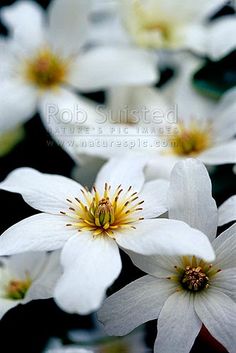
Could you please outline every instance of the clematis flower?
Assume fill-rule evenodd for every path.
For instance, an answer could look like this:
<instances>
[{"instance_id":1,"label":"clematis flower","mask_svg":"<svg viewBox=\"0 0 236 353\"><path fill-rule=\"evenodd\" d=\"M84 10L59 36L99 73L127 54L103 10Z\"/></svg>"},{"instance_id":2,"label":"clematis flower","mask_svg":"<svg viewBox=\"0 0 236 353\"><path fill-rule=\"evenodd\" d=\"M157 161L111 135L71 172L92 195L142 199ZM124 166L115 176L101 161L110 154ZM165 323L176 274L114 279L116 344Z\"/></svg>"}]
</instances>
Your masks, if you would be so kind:
<instances>
[{"instance_id":1,"label":"clematis flower","mask_svg":"<svg viewBox=\"0 0 236 353\"><path fill-rule=\"evenodd\" d=\"M87 110L87 106L84 100L75 94L76 89L87 92L122 84L138 84L144 82L156 82L155 64L149 54L144 51L127 47L118 49L104 46L97 48L86 49L87 39L89 31L89 21L90 3L82 0L55 0L50 3L47 18L39 6L33 2L23 0L1 10L1 18L4 24L9 28L11 36L7 41L0 43L6 50L1 56L3 67L0 72L1 83L0 88L0 131L7 131L19 124L23 123L32 117L38 108L47 128L49 123L49 105L58 110L58 115L61 116L65 110L70 113L77 107L91 116L96 115L93 110Z\"/></svg>"},{"instance_id":2,"label":"clematis flower","mask_svg":"<svg viewBox=\"0 0 236 353\"><path fill-rule=\"evenodd\" d=\"M91 122L91 126L93 126L92 135L87 134L85 143L81 143L85 136L80 132L75 138L71 153L76 159L81 154L90 156L98 156L102 159L108 159L114 156L128 154L138 155L137 153L147 156L146 178L153 179L159 177L168 179L175 164L181 160L192 157L199 159L207 166L213 166L232 163L236 163L236 141L235 137L236 129L235 117L236 109L236 89L229 90L219 102L202 96L196 92L192 86L192 77L201 62L188 58L182 66L176 79L166 85L162 90L149 87L132 87L114 88L108 92L107 105L100 117L100 121L106 116L105 124ZM98 131L103 130L94 137L94 131Z\"/></svg>"},{"instance_id":3,"label":"clematis flower","mask_svg":"<svg viewBox=\"0 0 236 353\"><path fill-rule=\"evenodd\" d=\"M61 176L55 175L42 174L30 168L23 168L13 171L0 185L0 189L20 193L29 205L43 212L23 220L7 230L0 238L0 254L8 255L25 251L40 251L62 249L61 260L64 272L55 290L55 301L66 311L75 313L86 314L97 309L100 305L105 295L106 290L119 275L121 268L121 261L118 247L147 255L154 254L194 254L210 261L214 257L214 253L205 235L182 222L165 219L153 219L166 211L166 192L168 183L162 180L158 180L145 184L143 170L145 163L143 159L135 160L127 158L122 160L114 159L108 162L100 171L96 179L94 188L91 192L76 182Z\"/></svg>"},{"instance_id":4,"label":"clematis flower","mask_svg":"<svg viewBox=\"0 0 236 353\"><path fill-rule=\"evenodd\" d=\"M178 163L172 172L168 197L169 218L181 220L202 231L208 236L216 253L216 259L212 262L207 262L200 257L192 256L153 256L147 257L135 254L131 254L134 264L149 274L133 282L107 299L99 313L99 319L103 322L108 333L114 335L125 335L136 327L150 320L158 319L157 329L158 331L154 349L155 353L163 352L168 353L189 353L203 324L214 337L231 353L235 352L236 340L235 334L236 324L236 298L235 294L236 284L235 272L236 262L236 224L216 238L217 222L217 208L214 200L211 195L211 183L207 172L202 163L196 160L190 159Z\"/></svg>"},{"instance_id":5,"label":"clematis flower","mask_svg":"<svg viewBox=\"0 0 236 353\"><path fill-rule=\"evenodd\" d=\"M234 195L224 202L219 208L219 226L221 226L233 221L236 221L236 195Z\"/></svg>"},{"instance_id":6,"label":"clematis flower","mask_svg":"<svg viewBox=\"0 0 236 353\"><path fill-rule=\"evenodd\" d=\"M52 297L56 283L61 273L58 252L50 254L43 252L30 252L19 254L6 258L0 258L0 319L9 310L20 304L26 304L32 300L41 299L47 299Z\"/></svg>"},{"instance_id":7,"label":"clematis flower","mask_svg":"<svg viewBox=\"0 0 236 353\"><path fill-rule=\"evenodd\" d=\"M173 85L167 86L163 93L157 92L156 98L162 111L164 112L169 101L169 110L175 105L176 109L175 120L173 124L166 124L169 128L169 132L160 136L160 147L150 157L147 170L147 177L150 178L159 176L169 178L171 172L176 162L188 158L196 158L200 160L207 166L212 166L235 163L236 159L236 141L235 136L236 126L234 117L236 108L235 100L236 96L236 90L234 89L228 91L218 103L197 93L192 86L191 78L198 64L194 62L189 62L175 81ZM166 98L164 106L161 101ZM162 99L158 99L161 93ZM168 108L165 114L168 114Z\"/></svg>"},{"instance_id":8,"label":"clematis flower","mask_svg":"<svg viewBox=\"0 0 236 353\"><path fill-rule=\"evenodd\" d=\"M202 53L207 52L207 40L206 42L208 28L206 20L224 5L227 2L223 0L215 1L210 0L194 2L190 4L188 0L181 1L177 0L150 0L146 1L138 0L123 0L120 2L111 2L109 9L107 5L107 13L112 20L103 23L104 25L98 23L94 31L98 30L99 37L94 33L94 38L101 41L101 34L105 43L109 41L109 33L105 28L111 28L110 41L114 38L120 43L122 39L125 44L128 40L134 42L137 46L152 49L190 49ZM116 17L120 14L120 21ZM101 10L96 12L101 14Z\"/></svg>"}]
</instances>

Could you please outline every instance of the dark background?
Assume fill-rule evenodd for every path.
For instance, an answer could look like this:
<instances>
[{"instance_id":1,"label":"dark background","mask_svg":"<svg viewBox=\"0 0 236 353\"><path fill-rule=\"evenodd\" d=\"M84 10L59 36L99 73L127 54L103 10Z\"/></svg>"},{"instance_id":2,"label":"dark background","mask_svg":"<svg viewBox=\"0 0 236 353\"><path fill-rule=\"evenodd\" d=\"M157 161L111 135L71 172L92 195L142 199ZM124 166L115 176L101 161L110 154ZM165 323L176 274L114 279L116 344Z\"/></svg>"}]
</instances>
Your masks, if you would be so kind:
<instances>
[{"instance_id":1,"label":"dark background","mask_svg":"<svg viewBox=\"0 0 236 353\"><path fill-rule=\"evenodd\" d=\"M49 337L54 336L62 337L66 343L66 332L72 328L92 328L90 317L80 317L76 315L69 315L58 309L52 300L32 302L24 306L19 306L8 312L0 322L0 353L22 352L27 353L41 353ZM55 144L50 143L51 139L45 130L37 114L35 117L25 124L26 135L24 140L8 155L0 160L0 181L4 179L9 172L18 167L28 166L44 172L69 176L74 165L71 159ZM236 54L232 53L229 57L217 63L206 62L206 66L195 76L195 83L198 89L204 88L205 93L213 93L218 96L226 89L236 84ZM21 196L1 191L0 196L0 233L15 223L26 217L33 215L37 212L31 208L22 200ZM212 177L214 181L214 195L219 205L227 198L235 193L235 179L233 179L232 166L223 166L218 168ZM124 255L125 268L120 277L110 290L112 292L120 288L125 284L141 275L140 271L133 267L129 259ZM198 339L192 353L213 353L218 351L202 334ZM152 346L155 335L155 323L148 323L146 337L148 345ZM174 74L170 68L166 68L162 74L161 85ZM98 102L103 102L104 97L102 91L89 96ZM14 1L1 0L1 7L14 3ZM232 13L232 8L226 7L220 14ZM8 35L6 29L0 24L0 34ZM50 1L37 1L46 8ZM216 81L216 71L218 79Z\"/></svg>"}]
</instances>

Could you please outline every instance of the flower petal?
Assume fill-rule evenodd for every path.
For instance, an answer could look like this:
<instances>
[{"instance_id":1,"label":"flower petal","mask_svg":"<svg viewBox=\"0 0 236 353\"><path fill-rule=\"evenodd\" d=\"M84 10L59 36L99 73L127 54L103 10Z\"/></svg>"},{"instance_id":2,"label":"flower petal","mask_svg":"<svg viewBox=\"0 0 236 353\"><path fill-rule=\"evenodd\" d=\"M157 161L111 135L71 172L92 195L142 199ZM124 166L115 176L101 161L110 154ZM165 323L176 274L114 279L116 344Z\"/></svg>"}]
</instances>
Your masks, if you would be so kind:
<instances>
[{"instance_id":1,"label":"flower petal","mask_svg":"<svg viewBox=\"0 0 236 353\"><path fill-rule=\"evenodd\" d=\"M0 303L0 319L11 309L18 305L19 303L20 305L20 301L16 300L13 300L1 298Z\"/></svg>"},{"instance_id":2,"label":"flower petal","mask_svg":"<svg viewBox=\"0 0 236 353\"><path fill-rule=\"evenodd\" d=\"M169 182L165 180L154 180L149 182L145 183L143 188L139 195L140 200L144 200L143 209L141 213L142 213L142 217L146 218L153 218L157 217L166 212L167 212L167 193L169 185Z\"/></svg>"},{"instance_id":3,"label":"flower petal","mask_svg":"<svg viewBox=\"0 0 236 353\"><path fill-rule=\"evenodd\" d=\"M34 280L26 295L25 300L28 301L38 299L45 299L53 297L55 287L58 280L62 274L62 269L60 265L60 251L55 251L55 252L48 254L45 260L44 267L36 280Z\"/></svg>"},{"instance_id":4,"label":"flower petal","mask_svg":"<svg viewBox=\"0 0 236 353\"><path fill-rule=\"evenodd\" d=\"M163 178L169 180L170 178L171 173L176 163L181 160L181 158L177 156L167 155L156 155L153 159L153 157L148 161L147 166L145 169L145 175L147 180L150 180L159 178Z\"/></svg>"},{"instance_id":5,"label":"flower petal","mask_svg":"<svg viewBox=\"0 0 236 353\"><path fill-rule=\"evenodd\" d=\"M6 179L0 184L0 189L21 194L24 200L32 207L41 211L54 214L58 214L62 211L65 211L68 207L68 202L65 200L76 197L80 197L83 199L81 191L80 192L81 187L78 183L68 178L58 175L44 174L30 168L19 168L10 173Z\"/></svg>"},{"instance_id":6,"label":"flower petal","mask_svg":"<svg viewBox=\"0 0 236 353\"><path fill-rule=\"evenodd\" d=\"M215 138L217 143L221 143L224 141L228 141L234 137L236 133L236 123L235 119L236 109L236 89L232 88L225 93L219 103L216 107L214 115L214 119L212 127L214 130Z\"/></svg>"},{"instance_id":7,"label":"flower petal","mask_svg":"<svg viewBox=\"0 0 236 353\"><path fill-rule=\"evenodd\" d=\"M141 221L135 225L136 229L120 231L116 233L116 242L123 248L144 255L194 255L204 259L207 261L212 261L215 257L210 243L207 237L199 231L190 227L183 222L179 221L164 219L150 219Z\"/></svg>"},{"instance_id":8,"label":"flower petal","mask_svg":"<svg viewBox=\"0 0 236 353\"><path fill-rule=\"evenodd\" d=\"M32 1L22 1L16 2L13 5L5 7L1 10L1 18L4 24L10 29L15 40L25 46L30 48L34 48L43 42L44 36L44 32L43 28L45 24L44 23L44 18L43 9L36 3Z\"/></svg>"},{"instance_id":9,"label":"flower petal","mask_svg":"<svg viewBox=\"0 0 236 353\"><path fill-rule=\"evenodd\" d=\"M28 252L26 253L21 253L14 255L13 256L1 259L1 263L2 261L6 267L18 278L25 278L25 273L29 273L31 279L33 280L36 278L43 268L45 264L45 262L47 258L47 254L44 252Z\"/></svg>"},{"instance_id":10,"label":"flower petal","mask_svg":"<svg viewBox=\"0 0 236 353\"><path fill-rule=\"evenodd\" d=\"M175 290L175 285L167 281L158 279L151 276L144 276L128 285L105 300L104 304L98 313L98 318L103 324L107 333L110 335L122 336L127 334L140 325L146 322L157 318L166 300Z\"/></svg>"},{"instance_id":11,"label":"flower petal","mask_svg":"<svg viewBox=\"0 0 236 353\"><path fill-rule=\"evenodd\" d=\"M64 269L64 273L55 290L55 299L58 305L64 310L69 313L77 313L85 315L99 308L105 296L106 290L114 281L118 276L121 270L121 261L118 247L114 241L107 237L93 237L91 233L80 233L68 241L63 249L61 257L61 262Z\"/></svg>"},{"instance_id":12,"label":"flower petal","mask_svg":"<svg viewBox=\"0 0 236 353\"><path fill-rule=\"evenodd\" d=\"M193 297L184 291L180 291L171 295L165 303L158 320L158 333L154 348L154 353L162 352L169 353L189 353L200 330L202 325L194 310Z\"/></svg>"},{"instance_id":13,"label":"flower petal","mask_svg":"<svg viewBox=\"0 0 236 353\"><path fill-rule=\"evenodd\" d=\"M228 223L236 220L236 195L234 195L227 200L220 206L218 211L219 213L219 226L221 226Z\"/></svg>"},{"instance_id":14,"label":"flower petal","mask_svg":"<svg viewBox=\"0 0 236 353\"><path fill-rule=\"evenodd\" d=\"M194 304L196 312L202 322L206 327L212 336L222 344L226 348L229 353L234 353L236 345L236 338L235 334L236 328L236 303L226 295L220 291L212 288L208 291L203 293L195 296Z\"/></svg>"},{"instance_id":15,"label":"flower petal","mask_svg":"<svg viewBox=\"0 0 236 353\"><path fill-rule=\"evenodd\" d=\"M223 16L212 22L209 29L208 34L208 54L212 60L219 60L223 58L223 57L227 55L236 48L236 38L231 34L236 32L236 15L228 16Z\"/></svg>"},{"instance_id":16,"label":"flower petal","mask_svg":"<svg viewBox=\"0 0 236 353\"><path fill-rule=\"evenodd\" d=\"M37 95L35 90L31 87L26 85L19 81L15 79L6 79L1 82L0 89L0 131L3 132L13 129L19 125L24 123L31 118L35 114L37 101Z\"/></svg>"},{"instance_id":17,"label":"flower petal","mask_svg":"<svg viewBox=\"0 0 236 353\"><path fill-rule=\"evenodd\" d=\"M88 33L88 18L90 7L89 1L85 2L84 0L53 0L50 5L49 10L49 39L51 43L55 50L59 50L63 53L67 55L71 55L76 54L84 43L87 37Z\"/></svg>"},{"instance_id":18,"label":"flower petal","mask_svg":"<svg viewBox=\"0 0 236 353\"><path fill-rule=\"evenodd\" d=\"M78 57L78 61L74 63L74 69L71 70L71 76L69 81L72 85L85 92L96 91L107 88L111 88L115 86L126 86L124 85L134 86L148 84L156 82L158 78L156 63L152 55L143 50L120 46L121 47L105 47L107 46L92 49Z\"/></svg>"},{"instance_id":19,"label":"flower petal","mask_svg":"<svg viewBox=\"0 0 236 353\"><path fill-rule=\"evenodd\" d=\"M236 139L226 143L211 148L202 153L198 158L203 161L203 163L210 165L218 165L235 163L236 161Z\"/></svg>"},{"instance_id":20,"label":"flower petal","mask_svg":"<svg viewBox=\"0 0 236 353\"><path fill-rule=\"evenodd\" d=\"M224 269L236 267L236 223L235 223L221 234L213 241L212 245L215 251L216 255L216 260L213 266L217 266L220 270Z\"/></svg>"},{"instance_id":21,"label":"flower petal","mask_svg":"<svg viewBox=\"0 0 236 353\"><path fill-rule=\"evenodd\" d=\"M66 228L66 218L63 216L59 216L43 214L37 214L18 222L3 233L0 238L0 256L10 255L30 251L46 251L55 250L61 248L69 238L75 234L77 230Z\"/></svg>"},{"instance_id":22,"label":"flower petal","mask_svg":"<svg viewBox=\"0 0 236 353\"><path fill-rule=\"evenodd\" d=\"M211 286L222 292L228 296L233 300L236 301L236 275L235 266L234 268L230 268L225 270L223 270L216 275L212 281Z\"/></svg>"},{"instance_id":23,"label":"flower petal","mask_svg":"<svg viewBox=\"0 0 236 353\"><path fill-rule=\"evenodd\" d=\"M216 203L212 196L212 187L210 178L205 167L201 162L194 159L187 159L176 164L171 175L170 186L168 196L169 218L184 221L192 227L198 229L207 235L210 239L214 239L216 235L218 219L218 216Z\"/></svg>"},{"instance_id":24,"label":"flower petal","mask_svg":"<svg viewBox=\"0 0 236 353\"><path fill-rule=\"evenodd\" d=\"M104 165L99 172L96 179L95 184L99 191L103 191L105 183L108 183L114 191L120 184L124 190L132 186L133 190L139 192L144 184L144 174L143 170L146 163L146 158L142 158L142 157L135 159L134 156L128 155L122 158L113 158Z\"/></svg>"}]
</instances>

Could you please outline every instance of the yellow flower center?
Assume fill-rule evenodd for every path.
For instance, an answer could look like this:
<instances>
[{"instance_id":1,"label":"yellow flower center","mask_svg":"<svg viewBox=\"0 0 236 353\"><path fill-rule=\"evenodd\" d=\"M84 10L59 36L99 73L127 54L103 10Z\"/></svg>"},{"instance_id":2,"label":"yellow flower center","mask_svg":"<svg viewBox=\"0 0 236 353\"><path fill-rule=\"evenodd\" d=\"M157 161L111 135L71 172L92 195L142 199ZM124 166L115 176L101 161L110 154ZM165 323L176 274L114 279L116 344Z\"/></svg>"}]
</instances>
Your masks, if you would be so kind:
<instances>
[{"instance_id":1,"label":"yellow flower center","mask_svg":"<svg viewBox=\"0 0 236 353\"><path fill-rule=\"evenodd\" d=\"M129 353L130 351L130 349L128 345L123 342L119 341L115 341L102 346L99 350L99 353Z\"/></svg>"},{"instance_id":2,"label":"yellow flower center","mask_svg":"<svg viewBox=\"0 0 236 353\"><path fill-rule=\"evenodd\" d=\"M179 123L179 131L176 135L169 137L169 145L172 149L172 153L179 156L195 156L202 152L211 146L211 140L210 127L206 128L206 127L202 128L194 122L187 128L183 123Z\"/></svg>"},{"instance_id":3,"label":"yellow flower center","mask_svg":"<svg viewBox=\"0 0 236 353\"><path fill-rule=\"evenodd\" d=\"M25 279L27 280L12 280L7 284L6 289L6 297L9 299L15 300L19 300L24 299L25 296L32 282L30 278Z\"/></svg>"},{"instance_id":4,"label":"yellow flower center","mask_svg":"<svg viewBox=\"0 0 236 353\"><path fill-rule=\"evenodd\" d=\"M138 199L137 192L133 192L132 187L129 187L126 191L122 189L121 185L117 187L115 191L111 193L111 187L106 183L102 194L101 196L95 186L91 192L86 189L82 189L81 191L83 195L83 201L76 197L72 199L67 199L69 206L69 212L60 211L61 214L70 218L71 222L66 225L69 227L74 227L78 229L78 231L91 231L95 235L106 235L114 238L114 231L118 229L131 228L135 228L134 224L143 219L139 214L143 209L139 206L145 201L139 201Z\"/></svg>"},{"instance_id":5,"label":"yellow flower center","mask_svg":"<svg viewBox=\"0 0 236 353\"><path fill-rule=\"evenodd\" d=\"M211 280L215 275L222 270L216 268L211 264L208 263L201 259L199 259L194 256L192 257L185 256L181 258L181 265L174 267L175 271L177 274L167 278L170 280L173 280L178 283L180 288L192 292L198 292L203 290L209 288Z\"/></svg>"},{"instance_id":6,"label":"yellow flower center","mask_svg":"<svg viewBox=\"0 0 236 353\"><path fill-rule=\"evenodd\" d=\"M62 58L58 56L48 49L43 49L38 52L33 58L27 60L25 70L26 79L38 88L41 89L51 89L56 87L64 82L68 72L68 62Z\"/></svg>"},{"instance_id":7,"label":"yellow flower center","mask_svg":"<svg viewBox=\"0 0 236 353\"><path fill-rule=\"evenodd\" d=\"M132 2L130 15L126 19L126 24L127 28L137 44L144 47L155 48L171 48L178 47L179 44L183 39L177 31L177 28L182 25L179 23L173 23L173 19L171 20L167 18L167 17L159 7L157 3L153 6L149 6L143 3L139 0L128 0Z\"/></svg>"}]
</instances>

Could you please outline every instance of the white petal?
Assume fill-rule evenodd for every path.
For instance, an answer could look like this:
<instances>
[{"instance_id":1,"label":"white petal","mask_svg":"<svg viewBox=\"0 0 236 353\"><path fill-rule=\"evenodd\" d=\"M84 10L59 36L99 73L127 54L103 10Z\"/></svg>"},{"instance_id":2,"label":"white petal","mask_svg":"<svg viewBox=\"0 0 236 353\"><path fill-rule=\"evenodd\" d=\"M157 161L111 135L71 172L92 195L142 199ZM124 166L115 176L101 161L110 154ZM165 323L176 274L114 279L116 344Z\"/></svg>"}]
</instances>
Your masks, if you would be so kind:
<instances>
[{"instance_id":1,"label":"white petal","mask_svg":"<svg viewBox=\"0 0 236 353\"><path fill-rule=\"evenodd\" d=\"M208 54L212 60L219 60L223 58L223 57L227 55L236 48L236 37L231 33L236 33L236 15L226 16L217 19L211 23L209 30L208 39Z\"/></svg>"},{"instance_id":2,"label":"white petal","mask_svg":"<svg viewBox=\"0 0 236 353\"><path fill-rule=\"evenodd\" d=\"M68 202L65 200L76 197L82 197L81 188L80 184L68 178L58 175L44 174L30 168L19 168L10 173L6 179L0 184L0 189L21 194L24 200L32 207L41 211L44 211L48 213L58 214L62 211L66 211L68 207Z\"/></svg>"},{"instance_id":3,"label":"white petal","mask_svg":"<svg viewBox=\"0 0 236 353\"><path fill-rule=\"evenodd\" d=\"M193 301L193 297L188 293L183 291L175 293L169 297L161 311L158 321L158 332L157 337L154 348L154 353L189 353L200 330L202 325L196 314L194 310Z\"/></svg>"},{"instance_id":4,"label":"white petal","mask_svg":"<svg viewBox=\"0 0 236 353\"><path fill-rule=\"evenodd\" d=\"M21 253L14 255L10 257L1 259L1 263L2 261L16 277L20 279L20 278L25 279L25 273L29 273L31 279L34 280L39 274L43 268L45 264L47 257L46 253L42 252L29 252L27 253Z\"/></svg>"},{"instance_id":5,"label":"white petal","mask_svg":"<svg viewBox=\"0 0 236 353\"><path fill-rule=\"evenodd\" d=\"M121 158L113 158L104 165L99 172L96 179L95 184L99 191L103 191L105 183L108 183L114 191L120 184L124 190L129 188L131 185L133 190L139 192L144 184L144 174L143 170L146 163L146 158L142 158L142 157L135 159L134 156L128 156L128 155Z\"/></svg>"},{"instance_id":6,"label":"white petal","mask_svg":"<svg viewBox=\"0 0 236 353\"><path fill-rule=\"evenodd\" d=\"M214 265L220 269L224 269L236 267L236 223L229 228L221 234L213 241L212 245L215 251L216 255L216 260Z\"/></svg>"},{"instance_id":7,"label":"white petal","mask_svg":"<svg viewBox=\"0 0 236 353\"><path fill-rule=\"evenodd\" d=\"M169 180L170 178L171 173L176 163L182 159L177 156L167 155L158 155L153 157L148 161L147 166L145 169L145 175L147 180L150 180L159 178L163 178Z\"/></svg>"},{"instance_id":8,"label":"white petal","mask_svg":"<svg viewBox=\"0 0 236 353\"><path fill-rule=\"evenodd\" d=\"M194 304L196 312L200 319L212 336L222 344L226 348L229 353L234 353L236 345L236 338L235 334L236 328L236 303L225 294L215 289L208 289L210 290L202 293L204 294L196 295Z\"/></svg>"},{"instance_id":9,"label":"white petal","mask_svg":"<svg viewBox=\"0 0 236 353\"><path fill-rule=\"evenodd\" d=\"M236 140L232 140L232 141L211 148L207 150L200 155L199 154L199 159L203 161L205 164L214 165L218 165L235 163L236 161Z\"/></svg>"},{"instance_id":10,"label":"white petal","mask_svg":"<svg viewBox=\"0 0 236 353\"><path fill-rule=\"evenodd\" d=\"M219 226L221 226L228 223L236 220L236 195L234 195L224 202L219 208Z\"/></svg>"},{"instance_id":11,"label":"white petal","mask_svg":"<svg viewBox=\"0 0 236 353\"><path fill-rule=\"evenodd\" d=\"M90 100L80 97L74 93L67 89L60 88L59 90L48 92L41 97L39 105L40 113L42 119L45 127L52 136L55 141L77 162L79 161L79 153L82 153L82 148L80 142L81 140L86 138L87 142L88 135L85 136L85 131L87 131L90 126L94 129L96 123L100 118L96 110L97 106Z\"/></svg>"},{"instance_id":12,"label":"white petal","mask_svg":"<svg viewBox=\"0 0 236 353\"><path fill-rule=\"evenodd\" d=\"M216 235L218 219L217 208L215 201L212 196L212 185L207 171L204 165L200 162L194 159L187 159L176 164L172 172L171 177L168 198L169 218L184 221L192 227L198 229L207 235L210 239L214 239Z\"/></svg>"},{"instance_id":13,"label":"white petal","mask_svg":"<svg viewBox=\"0 0 236 353\"><path fill-rule=\"evenodd\" d=\"M11 309L18 305L20 302L21 301L15 300L13 300L2 298L0 300L0 319Z\"/></svg>"},{"instance_id":14,"label":"white petal","mask_svg":"<svg viewBox=\"0 0 236 353\"><path fill-rule=\"evenodd\" d=\"M122 336L127 334L140 325L146 322L157 318L166 300L175 290L175 286L171 283L167 281L158 279L151 276L144 276L128 285L105 300L104 304L98 313L98 318L103 324L107 333L110 335Z\"/></svg>"},{"instance_id":15,"label":"white petal","mask_svg":"<svg viewBox=\"0 0 236 353\"><path fill-rule=\"evenodd\" d=\"M232 88L225 93L219 103L216 107L214 115L214 119L212 127L213 128L213 132L215 136L215 140L218 142L228 141L233 138L236 133L236 123L235 119L236 109L236 89Z\"/></svg>"},{"instance_id":16,"label":"white petal","mask_svg":"<svg viewBox=\"0 0 236 353\"><path fill-rule=\"evenodd\" d=\"M88 33L88 18L90 7L89 1L85 2L84 0L53 0L50 5L49 10L49 40L54 49L59 51L66 55L71 55L76 54L84 43L87 37Z\"/></svg>"},{"instance_id":17,"label":"white petal","mask_svg":"<svg viewBox=\"0 0 236 353\"><path fill-rule=\"evenodd\" d=\"M64 273L57 286L55 292L55 299L58 305L68 313L78 313L84 315L96 310L99 308L105 296L106 290L114 281L118 276L121 270L121 261L118 247L113 239L102 237L94 237L89 233L80 233L68 241L62 251L61 262L64 269Z\"/></svg>"},{"instance_id":18,"label":"white petal","mask_svg":"<svg viewBox=\"0 0 236 353\"><path fill-rule=\"evenodd\" d=\"M235 301L236 301L236 274L235 267L229 269L223 270L216 275L213 279L211 285L212 286L225 294Z\"/></svg>"},{"instance_id":19,"label":"white petal","mask_svg":"<svg viewBox=\"0 0 236 353\"><path fill-rule=\"evenodd\" d=\"M17 253L32 251L42 251L53 250L61 248L69 238L75 234L76 230L70 229L66 225L66 218L63 216L59 216L43 214L37 214L18 222L3 233L0 238L0 256L16 254Z\"/></svg>"},{"instance_id":20,"label":"white petal","mask_svg":"<svg viewBox=\"0 0 236 353\"><path fill-rule=\"evenodd\" d=\"M35 113L36 109L37 99L36 91L31 87L26 85L16 79L2 80L0 87L0 131L2 132L13 129L20 124L22 124L32 117Z\"/></svg>"},{"instance_id":21,"label":"white petal","mask_svg":"<svg viewBox=\"0 0 236 353\"><path fill-rule=\"evenodd\" d=\"M13 5L3 8L1 12L1 17L4 23L11 31L13 35L15 40L25 46L30 48L34 48L41 44L43 40L44 36L44 27L45 25L44 20L44 16L42 8L36 3L31 1L21 1L13 4Z\"/></svg>"},{"instance_id":22,"label":"white petal","mask_svg":"<svg viewBox=\"0 0 236 353\"><path fill-rule=\"evenodd\" d=\"M142 213L142 217L147 218L153 218L157 217L166 212L167 212L167 193L169 185L169 182L168 182L164 180L156 180L145 183L143 188L139 195L140 200L144 200L143 209L141 213Z\"/></svg>"},{"instance_id":23,"label":"white petal","mask_svg":"<svg viewBox=\"0 0 236 353\"><path fill-rule=\"evenodd\" d=\"M94 91L112 87L129 85L129 86L155 83L158 79L158 75L156 67L156 63L152 55L142 50L125 47L101 47L92 49L78 57L77 63L74 63L74 68L71 72L70 83L79 89L85 91Z\"/></svg>"},{"instance_id":24,"label":"white petal","mask_svg":"<svg viewBox=\"0 0 236 353\"><path fill-rule=\"evenodd\" d=\"M175 266L179 266L180 267L182 266L181 257L177 256L170 256L162 255L164 256L159 255L155 256L147 256L135 253L131 251L125 251L130 257L133 263L144 272L154 276L158 278L163 278L165 279L172 276L172 275L176 275L176 271Z\"/></svg>"},{"instance_id":25,"label":"white petal","mask_svg":"<svg viewBox=\"0 0 236 353\"><path fill-rule=\"evenodd\" d=\"M48 253L44 263L44 267L38 275L38 276L33 282L26 295L26 300L28 301L38 299L45 299L53 297L54 290L57 282L62 274L62 269L60 265L60 254L59 250L54 252L49 255Z\"/></svg>"},{"instance_id":26,"label":"white petal","mask_svg":"<svg viewBox=\"0 0 236 353\"><path fill-rule=\"evenodd\" d=\"M214 260L215 256L209 241L205 235L199 231L190 227L183 222L179 221L163 219L150 219L141 221L135 224L136 229L133 229L116 232L116 242L123 248L144 255L195 255L208 261Z\"/></svg>"}]
</instances>

